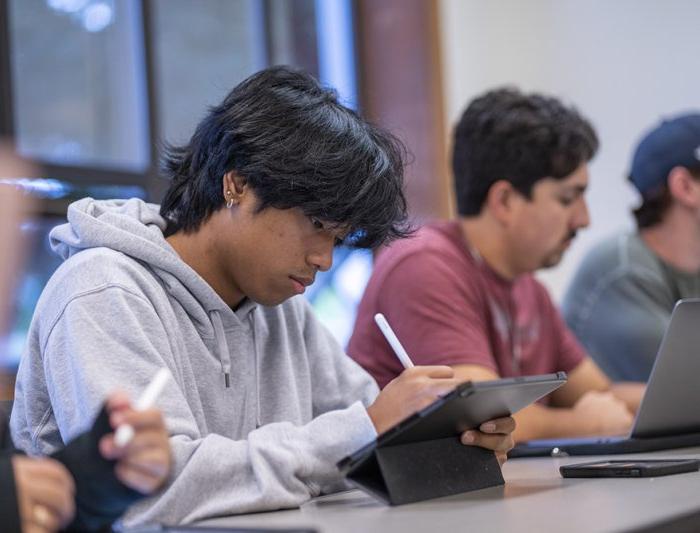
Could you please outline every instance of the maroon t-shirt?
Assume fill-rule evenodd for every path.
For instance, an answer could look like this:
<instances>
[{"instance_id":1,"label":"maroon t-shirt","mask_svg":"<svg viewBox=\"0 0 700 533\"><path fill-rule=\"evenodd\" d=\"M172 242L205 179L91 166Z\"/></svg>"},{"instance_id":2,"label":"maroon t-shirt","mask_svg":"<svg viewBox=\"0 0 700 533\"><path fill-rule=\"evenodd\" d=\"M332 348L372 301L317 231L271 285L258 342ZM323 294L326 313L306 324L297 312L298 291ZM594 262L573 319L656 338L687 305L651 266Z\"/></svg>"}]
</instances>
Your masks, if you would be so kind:
<instances>
[{"instance_id":1,"label":"maroon t-shirt","mask_svg":"<svg viewBox=\"0 0 700 533\"><path fill-rule=\"evenodd\" d=\"M372 375L382 388L402 371L401 365L373 320L374 313L382 312L416 365L447 365L470 364L481 365L504 377L539 374L573 370L586 356L585 351L565 324L543 286L531 275L523 275L512 281L505 280L469 250L458 221L436 223L424 227L413 237L395 242L379 254L370 280L360 304L353 334L348 345L348 353Z\"/></svg>"}]
</instances>

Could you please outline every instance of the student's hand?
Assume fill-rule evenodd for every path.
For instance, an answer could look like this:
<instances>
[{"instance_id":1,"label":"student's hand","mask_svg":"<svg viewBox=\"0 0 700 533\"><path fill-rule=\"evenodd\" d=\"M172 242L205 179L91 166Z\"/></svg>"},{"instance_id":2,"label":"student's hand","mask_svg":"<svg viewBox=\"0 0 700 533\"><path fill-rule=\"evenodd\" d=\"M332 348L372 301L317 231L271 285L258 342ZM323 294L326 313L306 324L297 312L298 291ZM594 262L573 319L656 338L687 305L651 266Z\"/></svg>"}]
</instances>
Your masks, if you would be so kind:
<instances>
[{"instance_id":1,"label":"student's hand","mask_svg":"<svg viewBox=\"0 0 700 533\"><path fill-rule=\"evenodd\" d=\"M374 402L367 410L378 434L382 433L399 422L434 402L438 397L443 396L455 388L461 382L454 378L454 372L452 368L447 366L417 366L405 370L397 377L386 385Z\"/></svg>"},{"instance_id":2,"label":"student's hand","mask_svg":"<svg viewBox=\"0 0 700 533\"><path fill-rule=\"evenodd\" d=\"M609 392L588 391L577 401L573 408L573 412L579 423L583 434L598 435L623 435L629 431L633 422L633 416L627 408L625 403Z\"/></svg>"},{"instance_id":3,"label":"student's hand","mask_svg":"<svg viewBox=\"0 0 700 533\"><path fill-rule=\"evenodd\" d=\"M115 429L122 424L130 424L134 430L134 436L126 446L119 448L114 441L114 433L106 434L99 443L100 451L105 458L118 460L115 470L118 479L127 486L144 494L149 494L160 488L167 478L171 467L171 453L167 433L161 412L157 409L138 411L132 409L127 395L118 392L111 395L107 402L107 410L110 415L110 424Z\"/></svg>"},{"instance_id":4,"label":"student's hand","mask_svg":"<svg viewBox=\"0 0 700 533\"><path fill-rule=\"evenodd\" d=\"M454 370L447 366L421 366L407 369L382 390L373 404L366 409L378 433L382 433L397 423L434 402L439 397L448 393L464 380L454 378ZM515 428L515 422L511 416L483 423L478 430L471 430L464 433L461 439L464 444L474 445L495 451L500 464L506 460L506 454L514 445L512 433Z\"/></svg>"},{"instance_id":5,"label":"student's hand","mask_svg":"<svg viewBox=\"0 0 700 533\"><path fill-rule=\"evenodd\" d=\"M461 439L463 444L473 445L492 450L494 451L501 467L507 458L507 452L513 448L514 442L512 434L516 426L515 420L511 417L505 417L482 423L478 430L468 430L462 434Z\"/></svg>"},{"instance_id":6,"label":"student's hand","mask_svg":"<svg viewBox=\"0 0 700 533\"><path fill-rule=\"evenodd\" d=\"M57 531L70 524L75 512L75 505L74 501L75 487L73 478L65 467L57 461L50 459L37 459L18 455L12 458L20 519L23 533L45 533Z\"/></svg>"}]
</instances>

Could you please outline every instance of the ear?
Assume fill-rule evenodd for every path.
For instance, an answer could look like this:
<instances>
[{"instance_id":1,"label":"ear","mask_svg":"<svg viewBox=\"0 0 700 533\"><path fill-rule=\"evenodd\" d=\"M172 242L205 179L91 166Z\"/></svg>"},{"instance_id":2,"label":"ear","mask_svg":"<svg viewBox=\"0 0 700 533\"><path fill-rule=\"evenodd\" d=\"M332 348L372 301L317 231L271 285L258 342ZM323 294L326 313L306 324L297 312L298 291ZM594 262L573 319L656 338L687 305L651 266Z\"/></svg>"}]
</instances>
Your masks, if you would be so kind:
<instances>
[{"instance_id":1,"label":"ear","mask_svg":"<svg viewBox=\"0 0 700 533\"><path fill-rule=\"evenodd\" d=\"M522 196L515 190L511 183L505 180L497 180L490 188L487 194L485 205L494 218L503 224L508 224L512 217L517 207L517 202L523 200Z\"/></svg>"},{"instance_id":2,"label":"ear","mask_svg":"<svg viewBox=\"0 0 700 533\"><path fill-rule=\"evenodd\" d=\"M669 191L673 199L680 204L687 207L696 208L700 207L700 182L691 175L687 168L680 166L676 166L669 173L667 180Z\"/></svg>"},{"instance_id":3,"label":"ear","mask_svg":"<svg viewBox=\"0 0 700 533\"><path fill-rule=\"evenodd\" d=\"M239 175L235 171L231 171L224 174L222 182L223 188L222 192L225 202L240 203L240 201L246 193L247 189L247 180Z\"/></svg>"}]
</instances>

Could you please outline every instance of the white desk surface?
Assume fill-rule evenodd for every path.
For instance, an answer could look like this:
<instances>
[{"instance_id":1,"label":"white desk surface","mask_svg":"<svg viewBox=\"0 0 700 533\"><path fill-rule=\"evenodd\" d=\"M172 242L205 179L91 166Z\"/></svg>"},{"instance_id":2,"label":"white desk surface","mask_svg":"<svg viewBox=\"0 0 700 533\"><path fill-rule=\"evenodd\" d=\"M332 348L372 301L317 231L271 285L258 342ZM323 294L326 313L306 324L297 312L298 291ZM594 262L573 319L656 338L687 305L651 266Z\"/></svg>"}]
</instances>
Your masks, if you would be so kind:
<instances>
[{"instance_id":1,"label":"white desk surface","mask_svg":"<svg viewBox=\"0 0 700 533\"><path fill-rule=\"evenodd\" d=\"M261 527L314 527L322 533L399 533L451 531L488 532L492 531L515 532L525 531L540 532L556 531L577 532L618 532L645 526L693 512L700 512L700 471L654 478L620 479L601 478L589 479L562 479L557 471L560 465L596 460L604 457L513 459L504 466L506 485L434 500L394 507L387 506L360 491L352 491L321 497L304 504L301 509L235 516L206 521L202 525L214 526ZM611 459L648 458L700 458L700 447L643 454L606 456Z\"/></svg>"}]
</instances>

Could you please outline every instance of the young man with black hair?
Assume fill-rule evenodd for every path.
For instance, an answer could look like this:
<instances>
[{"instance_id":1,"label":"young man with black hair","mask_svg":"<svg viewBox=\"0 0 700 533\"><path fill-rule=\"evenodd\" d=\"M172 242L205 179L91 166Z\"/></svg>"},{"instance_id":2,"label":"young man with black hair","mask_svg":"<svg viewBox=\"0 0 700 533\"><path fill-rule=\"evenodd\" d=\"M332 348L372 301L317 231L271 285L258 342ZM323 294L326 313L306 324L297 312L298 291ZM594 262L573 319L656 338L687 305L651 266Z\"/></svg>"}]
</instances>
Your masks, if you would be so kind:
<instances>
[{"instance_id":1,"label":"young man with black hair","mask_svg":"<svg viewBox=\"0 0 700 533\"><path fill-rule=\"evenodd\" d=\"M371 125L337 102L336 92L320 87L312 77L283 66L262 70L241 83L201 121L188 144L169 149L165 163L172 182L160 208L137 200L100 202L85 198L69 207L68 222L50 234L55 249L67 259L48 284L38 304L18 376L18 396L12 419L13 433L21 446L48 453L87 424L79 406L94 406L102 392L118 385L141 389L159 367L168 367L175 378L165 389L160 402L170 431L174 462L172 481L160 495L140 504L127 515L126 525L150 521L184 522L235 513L293 507L323 491L342 486L336 462L459 383L449 366L417 367L405 372L379 393L373 379L346 355L300 295L320 271L329 269L336 244L371 247L406 234L402 146L391 135ZM488 447L502 455L512 444L513 419L505 417L462 435L463 442Z\"/></svg>"},{"instance_id":2,"label":"young man with black hair","mask_svg":"<svg viewBox=\"0 0 700 533\"><path fill-rule=\"evenodd\" d=\"M536 270L557 265L578 230L590 223L584 195L588 182L588 162L597 150L597 137L587 120L555 99L537 94L526 95L512 88L487 92L470 103L457 126L454 141L453 168L459 219L422 227L415 238L396 242L380 253L360 306L348 353L383 385L400 372L388 345L371 321L374 314L381 311L389 320L413 360L419 364L450 364L458 378L476 380L567 371L569 383L551 395L548 403L530 406L517 415L516 440L580 435L624 433L631 425L633 412L642 394L640 385L614 386L590 359L565 325L543 286L532 275Z\"/></svg>"},{"instance_id":3,"label":"young man with black hair","mask_svg":"<svg viewBox=\"0 0 700 533\"><path fill-rule=\"evenodd\" d=\"M675 303L680 299L700 296L700 113L686 113L664 121L645 134L635 149L629 179L641 194L642 204L633 211L638 231L618 234L596 245L585 257L573 279L563 301L563 314L568 324L600 367L614 380L647 381Z\"/></svg>"}]
</instances>

